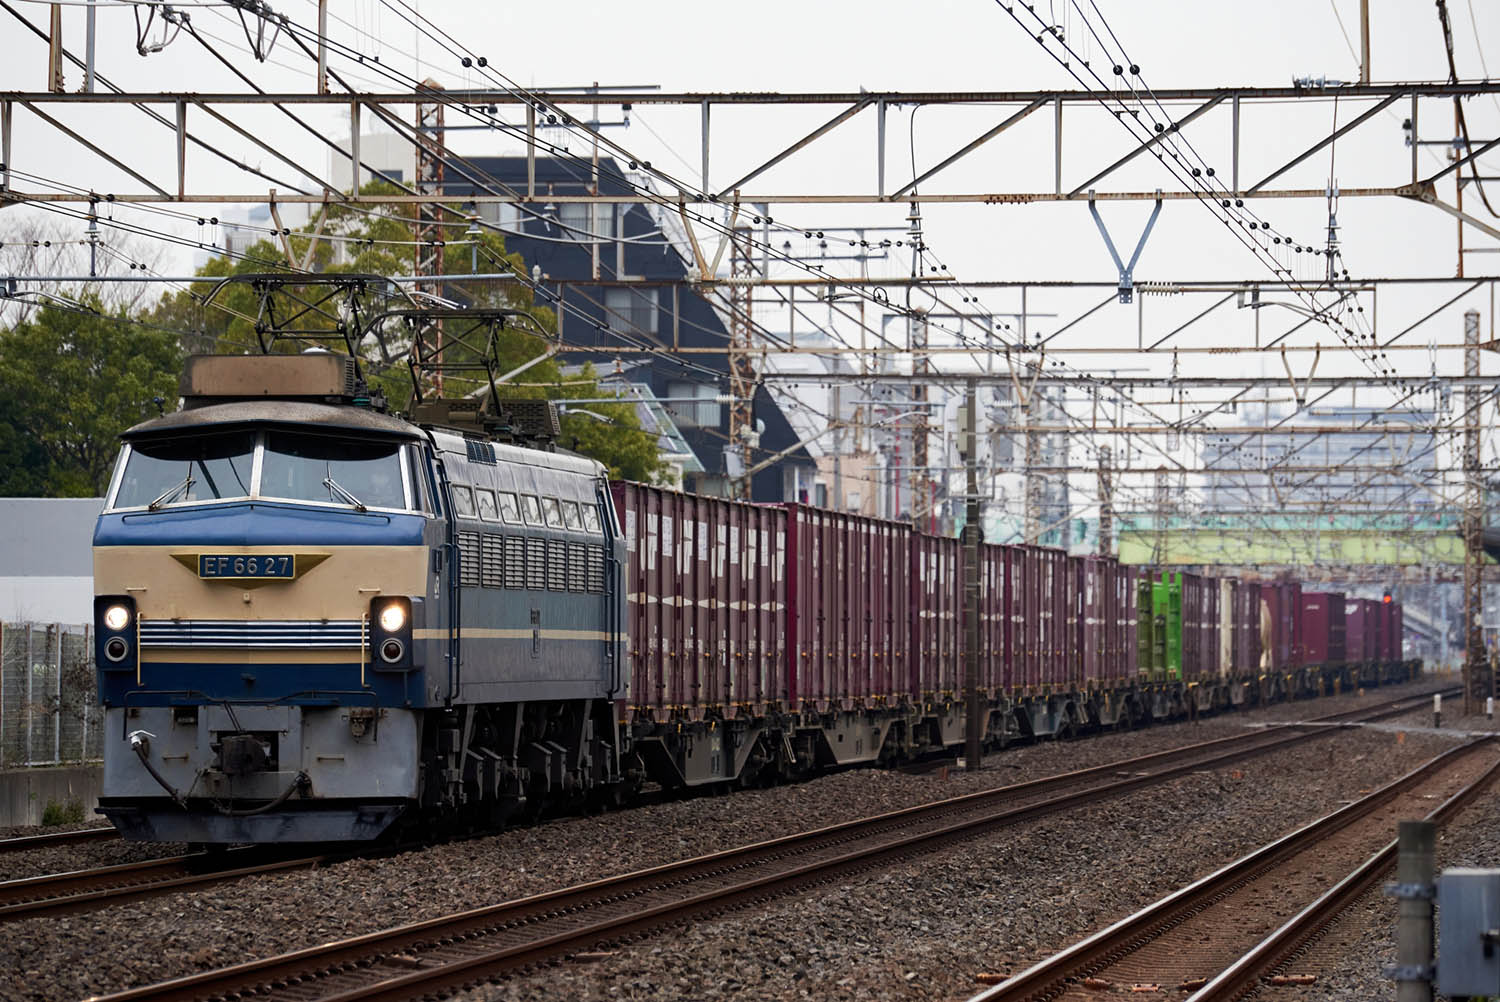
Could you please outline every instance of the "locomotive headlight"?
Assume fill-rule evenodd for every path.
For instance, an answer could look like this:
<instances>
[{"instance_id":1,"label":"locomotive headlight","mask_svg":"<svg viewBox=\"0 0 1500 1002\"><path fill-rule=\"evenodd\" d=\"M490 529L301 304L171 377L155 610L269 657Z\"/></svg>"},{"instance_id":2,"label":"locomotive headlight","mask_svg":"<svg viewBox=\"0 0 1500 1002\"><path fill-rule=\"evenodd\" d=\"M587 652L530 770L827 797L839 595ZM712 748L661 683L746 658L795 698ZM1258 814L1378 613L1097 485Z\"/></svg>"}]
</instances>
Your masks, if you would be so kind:
<instances>
[{"instance_id":1,"label":"locomotive headlight","mask_svg":"<svg viewBox=\"0 0 1500 1002\"><path fill-rule=\"evenodd\" d=\"M388 633L393 633L402 629L406 622L406 613L402 604L393 602L383 607L379 612L378 619L381 629Z\"/></svg>"},{"instance_id":2,"label":"locomotive headlight","mask_svg":"<svg viewBox=\"0 0 1500 1002\"><path fill-rule=\"evenodd\" d=\"M119 631L125 629L129 624L131 617L129 609L122 605L112 605L105 610L103 617L104 626L113 631Z\"/></svg>"}]
</instances>

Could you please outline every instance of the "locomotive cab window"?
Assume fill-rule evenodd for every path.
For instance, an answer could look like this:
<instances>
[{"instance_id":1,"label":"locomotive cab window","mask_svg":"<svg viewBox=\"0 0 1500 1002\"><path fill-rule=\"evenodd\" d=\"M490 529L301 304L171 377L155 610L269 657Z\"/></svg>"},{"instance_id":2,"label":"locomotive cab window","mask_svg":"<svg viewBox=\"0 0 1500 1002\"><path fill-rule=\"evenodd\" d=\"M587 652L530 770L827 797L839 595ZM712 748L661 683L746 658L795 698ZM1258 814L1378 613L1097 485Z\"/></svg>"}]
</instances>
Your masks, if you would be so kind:
<instances>
[{"instance_id":1,"label":"locomotive cab window","mask_svg":"<svg viewBox=\"0 0 1500 1002\"><path fill-rule=\"evenodd\" d=\"M498 496L499 500L499 511L502 521L511 524L518 524L522 522L518 497L515 493L505 492L500 492Z\"/></svg>"},{"instance_id":2,"label":"locomotive cab window","mask_svg":"<svg viewBox=\"0 0 1500 1002\"><path fill-rule=\"evenodd\" d=\"M400 443L336 438L288 432L267 432L259 493L264 497L361 507L407 509Z\"/></svg>"},{"instance_id":3,"label":"locomotive cab window","mask_svg":"<svg viewBox=\"0 0 1500 1002\"><path fill-rule=\"evenodd\" d=\"M551 497L542 497L542 508L546 525L555 528L563 528L563 523L560 511L558 499Z\"/></svg>"},{"instance_id":4,"label":"locomotive cab window","mask_svg":"<svg viewBox=\"0 0 1500 1002\"><path fill-rule=\"evenodd\" d=\"M539 526L543 524L540 506L537 497L530 495L520 495L521 507L525 522L529 525L535 525Z\"/></svg>"},{"instance_id":5,"label":"locomotive cab window","mask_svg":"<svg viewBox=\"0 0 1500 1002\"><path fill-rule=\"evenodd\" d=\"M464 518L476 518L476 511L473 492L470 487L459 485L453 485L452 490L454 508L457 515Z\"/></svg>"},{"instance_id":6,"label":"locomotive cab window","mask_svg":"<svg viewBox=\"0 0 1500 1002\"><path fill-rule=\"evenodd\" d=\"M601 524L597 506L593 504L584 504L582 507L582 514L585 530L592 533L597 533L601 531Z\"/></svg>"},{"instance_id":7,"label":"locomotive cab window","mask_svg":"<svg viewBox=\"0 0 1500 1002\"><path fill-rule=\"evenodd\" d=\"M487 521L498 521L498 513L495 495L493 491L487 489L475 488L475 495L479 517Z\"/></svg>"},{"instance_id":8,"label":"locomotive cab window","mask_svg":"<svg viewBox=\"0 0 1500 1002\"><path fill-rule=\"evenodd\" d=\"M255 434L243 432L235 434L203 435L162 442L137 441L130 446L112 504L114 508L158 507L250 497L255 446Z\"/></svg>"},{"instance_id":9,"label":"locomotive cab window","mask_svg":"<svg viewBox=\"0 0 1500 1002\"><path fill-rule=\"evenodd\" d=\"M563 501L562 507L563 520L566 528L575 531L580 531L582 527L582 520L578 503L571 501Z\"/></svg>"}]
</instances>

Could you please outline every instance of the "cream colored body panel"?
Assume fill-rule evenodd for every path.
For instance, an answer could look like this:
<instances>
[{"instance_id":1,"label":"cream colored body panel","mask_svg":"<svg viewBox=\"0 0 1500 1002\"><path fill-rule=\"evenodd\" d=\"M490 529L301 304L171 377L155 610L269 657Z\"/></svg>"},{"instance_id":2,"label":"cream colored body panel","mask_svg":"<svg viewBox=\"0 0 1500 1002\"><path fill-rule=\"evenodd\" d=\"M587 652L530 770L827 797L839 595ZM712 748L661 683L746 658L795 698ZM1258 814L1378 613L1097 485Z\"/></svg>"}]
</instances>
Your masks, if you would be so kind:
<instances>
[{"instance_id":1,"label":"cream colored body panel","mask_svg":"<svg viewBox=\"0 0 1500 1002\"><path fill-rule=\"evenodd\" d=\"M370 600L379 593L423 597L427 592L427 549L423 546L355 546L351 547L257 546L251 547L183 545L96 547L94 551L94 578L96 594L128 594L135 599L139 616L146 619L229 620L356 620L368 613ZM200 579L194 570L176 558L200 553L243 555L293 554L324 557L319 564L301 573L297 579Z\"/></svg>"}]
</instances>

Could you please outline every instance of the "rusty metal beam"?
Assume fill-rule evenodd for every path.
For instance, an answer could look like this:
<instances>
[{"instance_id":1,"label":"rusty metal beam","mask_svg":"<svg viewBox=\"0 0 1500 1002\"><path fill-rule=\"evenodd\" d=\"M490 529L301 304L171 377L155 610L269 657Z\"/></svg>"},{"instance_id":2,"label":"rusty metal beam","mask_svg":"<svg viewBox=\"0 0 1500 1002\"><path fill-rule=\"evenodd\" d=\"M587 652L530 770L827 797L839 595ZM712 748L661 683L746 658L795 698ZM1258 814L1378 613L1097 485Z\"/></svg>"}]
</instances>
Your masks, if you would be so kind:
<instances>
[{"instance_id":1,"label":"rusty metal beam","mask_svg":"<svg viewBox=\"0 0 1500 1002\"><path fill-rule=\"evenodd\" d=\"M1215 95L1162 133L1155 134L1145 142L1068 193L1068 198L1075 198L1079 193L1087 190L1099 181L1169 137L1176 134L1180 129L1216 106L1225 99L1225 95Z\"/></svg>"},{"instance_id":2,"label":"rusty metal beam","mask_svg":"<svg viewBox=\"0 0 1500 1002\"><path fill-rule=\"evenodd\" d=\"M848 105L865 100L884 101L889 105L975 105L1047 103L1060 98L1064 103L1096 106L1101 102L1136 102L1141 95L1132 91L1040 90L983 91L668 92L643 90L608 93L608 103L699 107L706 102L713 105L774 106L827 104ZM1500 80L1405 81L1321 88L1289 86L1261 87L1162 88L1151 93L1161 103L1199 103L1213 98L1276 101L1294 99L1318 102L1394 96L1453 97L1500 94ZM320 94L308 92L186 92L58 93L26 91L0 91L0 98L57 103L174 103L179 99L217 103L254 104L344 104L351 94ZM447 89L439 100L450 106L475 105L522 106L536 102L568 106L587 106L602 103L600 94L588 91L480 89ZM431 95L416 96L413 92L371 92L352 95L366 103L410 106Z\"/></svg>"},{"instance_id":3,"label":"rusty metal beam","mask_svg":"<svg viewBox=\"0 0 1500 1002\"><path fill-rule=\"evenodd\" d=\"M1254 195L1269 182L1314 155L1319 151L1386 108L1402 95L1395 93L1388 95L1381 101L1277 169L1257 183L1246 190L1245 195Z\"/></svg>"},{"instance_id":4,"label":"rusty metal beam","mask_svg":"<svg viewBox=\"0 0 1500 1002\"><path fill-rule=\"evenodd\" d=\"M1039 99L1031 102L965 146L890 195L891 199L899 198L933 176L981 146L1013 125L1048 103L1048 99Z\"/></svg>"},{"instance_id":5,"label":"rusty metal beam","mask_svg":"<svg viewBox=\"0 0 1500 1002\"><path fill-rule=\"evenodd\" d=\"M899 197L899 201L935 204L1021 205L1067 201L1067 195L1041 190L1037 192L1006 192L910 193ZM475 193L428 195L410 193L350 196L350 204L403 206L458 199L479 204L511 204L535 201L521 191L510 193ZM829 194L807 193L776 194L741 192L741 202L774 205L876 205L892 203L898 196L854 193ZM677 202L676 196L641 193L564 194L548 194L548 202L617 205L665 205ZM185 200L162 193L114 192L114 201L137 203L182 202L186 204L254 203L260 196L246 193L194 194ZM1100 201L1200 201L1204 193L1192 190L1097 192L1094 197ZM1325 188L1262 190L1245 196L1262 199L1325 199ZM1341 189L1340 198L1387 197L1402 194L1398 185ZM87 200L75 194L37 191L14 193L17 198L37 202L74 202ZM322 203L324 196L320 193L284 196L283 202ZM690 205L719 204L700 195L684 194L685 201Z\"/></svg>"},{"instance_id":6,"label":"rusty metal beam","mask_svg":"<svg viewBox=\"0 0 1500 1002\"><path fill-rule=\"evenodd\" d=\"M51 125L121 170L153 190L161 200L176 202L183 200L171 194L100 147L51 116L42 111L29 101L21 100L20 104ZM73 194L68 200L78 202L89 201L88 196ZM23 197L18 193L12 193L18 198ZM252 198L246 200L253 202L259 199Z\"/></svg>"},{"instance_id":7,"label":"rusty metal beam","mask_svg":"<svg viewBox=\"0 0 1500 1002\"><path fill-rule=\"evenodd\" d=\"M718 197L723 198L753 179L807 146L836 127L852 118L870 104L870 99L857 102L795 143L780 152L753 170L720 191Z\"/></svg>"}]
</instances>

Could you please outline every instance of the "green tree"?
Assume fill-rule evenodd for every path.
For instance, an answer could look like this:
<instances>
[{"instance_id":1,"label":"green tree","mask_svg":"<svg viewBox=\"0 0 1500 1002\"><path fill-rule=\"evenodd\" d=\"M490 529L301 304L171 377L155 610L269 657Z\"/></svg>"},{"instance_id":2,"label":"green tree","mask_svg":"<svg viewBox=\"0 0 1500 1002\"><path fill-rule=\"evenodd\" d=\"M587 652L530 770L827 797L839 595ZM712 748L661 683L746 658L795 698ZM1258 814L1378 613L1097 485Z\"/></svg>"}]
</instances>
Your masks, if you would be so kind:
<instances>
[{"instance_id":1,"label":"green tree","mask_svg":"<svg viewBox=\"0 0 1500 1002\"><path fill-rule=\"evenodd\" d=\"M265 305L247 284L217 285L225 277L285 270L286 246L269 240L252 245L241 260L214 259L198 272L204 280L163 300L152 319L162 325L190 332L184 344L191 351L257 351L264 338ZM417 253L407 208L361 208L334 203L325 208L321 232L332 239L316 239L314 223L286 236L293 258L300 266L311 245L310 266L325 274L369 274L387 276L416 273ZM606 420L583 414L564 415L562 445L603 462L614 476L645 481L657 479L665 470L654 435L643 430L631 404L591 404L587 407ZM558 327L553 310L537 304L529 286L518 280L495 282L443 282L437 291L443 298L471 306L520 310L526 315L510 319L495 338L491 359L498 373L506 373L544 354ZM384 393L394 410L408 410L413 388L405 357L411 330L393 321L363 340L358 347L370 384ZM442 248L445 274L470 274L476 261L480 271L524 275L526 266L520 255L507 252L501 234L484 228L473 245L460 208L451 205L443 217L451 241ZM560 363L549 357L499 389L502 397L595 400L603 395L590 368L565 380ZM270 308L277 317L301 312L299 325L331 335L338 321L336 300L310 312L301 308L324 294L311 284L271 298ZM444 359L453 362L477 362L487 346L486 333L449 321ZM470 371L444 374L444 394L452 398L487 388L483 375ZM389 297L372 297L360 304L367 316L412 305ZM398 189L376 180L362 188L363 194L392 194ZM315 341L279 341L278 350L297 351Z\"/></svg>"},{"instance_id":2,"label":"green tree","mask_svg":"<svg viewBox=\"0 0 1500 1002\"><path fill-rule=\"evenodd\" d=\"M0 490L7 495L98 496L106 490L121 431L157 413L153 397L175 402L181 359L176 335L134 322L122 308L106 313L96 297L84 295L79 311L48 304L12 329L0 333L0 410L4 411L0 427Z\"/></svg>"}]
</instances>

